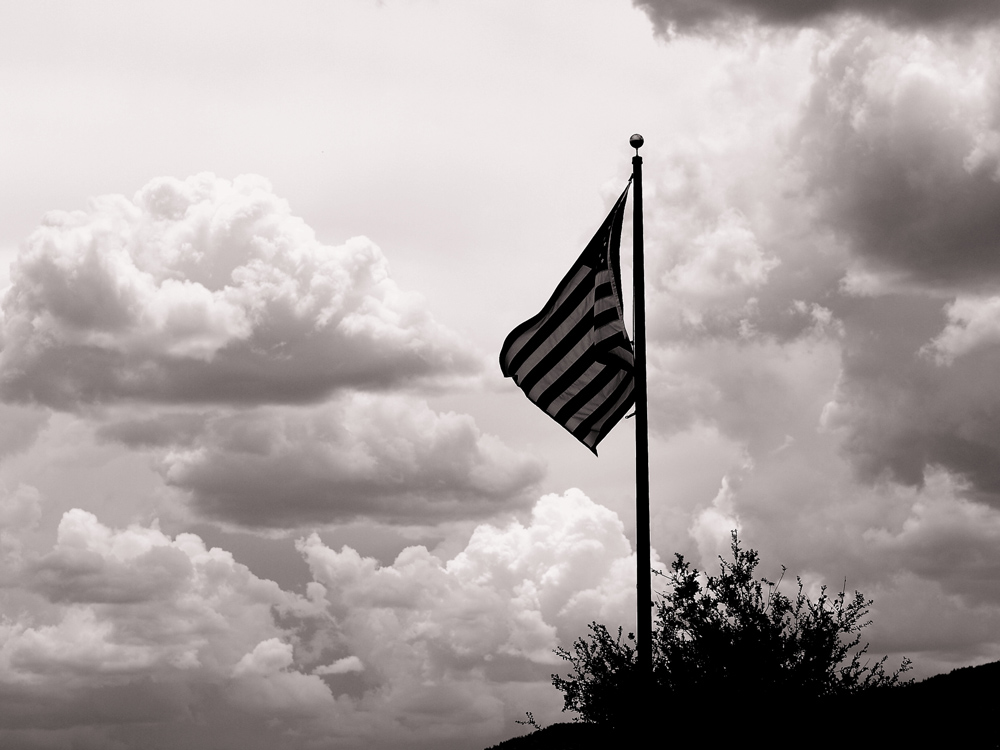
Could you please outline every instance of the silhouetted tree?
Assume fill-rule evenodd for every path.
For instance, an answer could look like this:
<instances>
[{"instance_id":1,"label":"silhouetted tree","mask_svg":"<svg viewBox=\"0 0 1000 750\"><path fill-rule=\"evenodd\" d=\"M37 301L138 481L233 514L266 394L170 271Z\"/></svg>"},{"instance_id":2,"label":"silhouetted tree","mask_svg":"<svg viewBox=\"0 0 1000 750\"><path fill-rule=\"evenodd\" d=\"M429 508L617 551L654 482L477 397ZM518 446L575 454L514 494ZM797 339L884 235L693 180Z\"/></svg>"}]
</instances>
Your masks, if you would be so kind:
<instances>
[{"instance_id":1,"label":"silhouetted tree","mask_svg":"<svg viewBox=\"0 0 1000 750\"><path fill-rule=\"evenodd\" d=\"M900 674L910 668L906 658L898 671L890 673L885 670L886 657L872 663L867 657L868 644L861 646L861 632L870 622L867 618L872 601L858 592L849 598L844 590L830 598L824 586L816 602L805 595L801 578L794 599L781 594L776 583L754 576L760 558L755 550L742 550L734 531L731 544L732 562L720 558L721 572L716 576L704 576L677 554L666 577L668 586L657 605L654 632L654 678L658 703L689 712L753 713L768 709L777 711L811 701L855 695L899 684ZM553 684L564 693L565 709L576 711L583 720L619 727L634 718L636 657L633 634L612 636L605 626L592 622L589 637L577 639L571 651L560 648L555 653L570 663L573 672L566 678L553 674Z\"/></svg>"}]
</instances>

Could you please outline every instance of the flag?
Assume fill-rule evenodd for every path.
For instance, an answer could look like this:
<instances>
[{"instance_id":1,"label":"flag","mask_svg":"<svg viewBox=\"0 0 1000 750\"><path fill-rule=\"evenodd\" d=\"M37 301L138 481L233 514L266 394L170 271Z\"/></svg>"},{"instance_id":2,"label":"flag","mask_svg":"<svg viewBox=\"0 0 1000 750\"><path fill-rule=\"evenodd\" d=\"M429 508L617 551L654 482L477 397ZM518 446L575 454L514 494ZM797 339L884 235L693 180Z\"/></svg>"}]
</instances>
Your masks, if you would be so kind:
<instances>
[{"instance_id":1,"label":"flag","mask_svg":"<svg viewBox=\"0 0 1000 750\"><path fill-rule=\"evenodd\" d=\"M530 400L570 432L596 455L596 446L634 404L634 363L632 346L624 327L620 289L619 250L623 216L628 190L627 185L610 214L539 313L513 330L506 339L500 353L500 367L504 376L512 378Z\"/></svg>"}]
</instances>

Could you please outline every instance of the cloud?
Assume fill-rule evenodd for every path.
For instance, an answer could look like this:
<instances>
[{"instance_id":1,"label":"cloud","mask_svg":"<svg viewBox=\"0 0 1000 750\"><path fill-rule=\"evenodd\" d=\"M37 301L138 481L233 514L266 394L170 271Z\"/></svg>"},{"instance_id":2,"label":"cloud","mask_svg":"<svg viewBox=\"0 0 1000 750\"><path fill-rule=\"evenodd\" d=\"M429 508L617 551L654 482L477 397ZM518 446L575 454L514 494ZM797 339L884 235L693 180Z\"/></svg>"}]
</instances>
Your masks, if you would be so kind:
<instances>
[{"instance_id":1,"label":"cloud","mask_svg":"<svg viewBox=\"0 0 1000 750\"><path fill-rule=\"evenodd\" d=\"M994 296L986 297L960 296L946 307L948 323L942 332L924 347L922 351L932 354L939 365L952 363L955 358L986 346L1000 344L1000 297Z\"/></svg>"},{"instance_id":2,"label":"cloud","mask_svg":"<svg viewBox=\"0 0 1000 750\"><path fill-rule=\"evenodd\" d=\"M595 616L613 625L633 617L635 560L620 518L576 490L540 498L526 523L478 526L459 555L444 561L421 546L404 549L392 564L383 565L346 547L333 551L314 534L296 544L314 577L300 597L254 575L222 549L209 549L193 534L165 535L153 525L112 529L84 510L64 513L52 550L22 567L18 590L0 589L0 597L17 596L19 604L0 625L0 739L28 746L136 746L139 731L156 733L160 748L189 747L192 730L203 738L239 736L242 747L332 747L466 747L471 739L484 747L509 735L512 721L531 709L543 722L557 719L562 702L548 678L560 664L552 649L571 642ZM58 568L72 585L55 586L45 572Z\"/></svg>"},{"instance_id":3,"label":"cloud","mask_svg":"<svg viewBox=\"0 0 1000 750\"><path fill-rule=\"evenodd\" d=\"M834 19L821 29L783 34L749 30L736 45L717 43L720 62L711 93L715 116L693 137L649 153L646 201L651 422L657 437L652 453L674 462L657 483L666 488L654 506L654 543L713 567L733 528L763 556L761 574L778 577L782 563L812 586L857 587L876 601L873 653L916 656L924 675L999 654L990 629L1000 611L993 577L1000 487L997 303L1000 185L997 179L998 107L995 29L970 30L961 39L933 28L907 34L863 19ZM686 477L703 471L707 478L697 484ZM901 622L912 612L919 624Z\"/></svg>"},{"instance_id":4,"label":"cloud","mask_svg":"<svg viewBox=\"0 0 1000 750\"><path fill-rule=\"evenodd\" d=\"M510 449L497 438L481 432L469 415L435 412L419 399L400 395L352 394L318 407L270 407L206 417L203 429L193 437L186 419L179 420L178 443L162 455L159 465L166 482L191 493L193 507L204 517L252 527L291 528L306 525L342 523L364 517L390 523L432 523L459 518L480 518L528 505L527 490L541 479L544 467L539 459ZM104 433L147 440L141 421L136 427L129 423L107 427Z\"/></svg>"},{"instance_id":5,"label":"cloud","mask_svg":"<svg viewBox=\"0 0 1000 750\"><path fill-rule=\"evenodd\" d=\"M940 312L937 305L897 299L881 300L871 306L877 316L869 319L878 326L876 333L849 330L848 339L855 344L848 350L838 392L826 411L828 425L843 430L846 450L863 478L871 482L885 477L904 484L922 487L927 470L940 466L966 479L972 497L996 505L1000 504L1000 442L997 438L997 415L1000 404L1000 396L995 377L1000 351L997 347L985 348L959 358L951 365L939 365L921 352L929 336L914 335L921 327L932 330ZM898 321L897 335L891 339L884 334L890 321ZM911 321L902 320L909 313Z\"/></svg>"},{"instance_id":6,"label":"cloud","mask_svg":"<svg viewBox=\"0 0 1000 750\"><path fill-rule=\"evenodd\" d=\"M738 475L733 478L728 475L723 477L719 491L710 506L697 513L688 532L696 543L701 559L713 564L718 556L727 556L733 532L741 532L742 528L739 518L735 511L734 502L740 479ZM752 463L748 462L746 468L752 468Z\"/></svg>"},{"instance_id":7,"label":"cloud","mask_svg":"<svg viewBox=\"0 0 1000 750\"><path fill-rule=\"evenodd\" d=\"M995 91L1000 72L995 63L995 36L984 32L961 40L905 34L858 24L845 26L817 49L814 65L814 84L800 125L797 152L819 204L820 218L849 242L857 271L887 272L889 276L926 287L949 289L995 283L1000 277L1000 255L996 252L1000 235L1000 182L997 178L1000 100Z\"/></svg>"},{"instance_id":8,"label":"cloud","mask_svg":"<svg viewBox=\"0 0 1000 750\"><path fill-rule=\"evenodd\" d=\"M324 675L345 674L355 672L363 672L365 668L361 660L354 656L349 656L339 659L332 664L317 667L313 670L313 674L320 675Z\"/></svg>"},{"instance_id":9,"label":"cloud","mask_svg":"<svg viewBox=\"0 0 1000 750\"><path fill-rule=\"evenodd\" d=\"M875 547L896 565L902 562L906 569L919 577L937 582L945 593L961 596L967 606L1000 603L1000 591L996 583L1000 565L997 542L1000 537L1000 515L993 509L962 497L966 490L961 479L942 471L929 471L924 490L914 500L910 513L902 525L895 529L871 528L864 534L865 541Z\"/></svg>"},{"instance_id":10,"label":"cloud","mask_svg":"<svg viewBox=\"0 0 1000 750\"><path fill-rule=\"evenodd\" d=\"M795 149L801 137L802 112L815 83L810 69L818 43L814 35L802 34L790 40L776 40L754 35L741 48L723 47L719 50L720 64L711 80L710 101L721 114L705 123L697 137L677 137L649 156L658 167L650 172L645 189L648 330L653 345L703 341L712 338L748 340L757 335L770 335L783 342L808 334L815 322L806 312L813 303L829 308L829 295L837 291L848 254L824 225L817 226L817 203Z\"/></svg>"},{"instance_id":11,"label":"cloud","mask_svg":"<svg viewBox=\"0 0 1000 750\"><path fill-rule=\"evenodd\" d=\"M41 495L35 487L21 484L12 492L6 492L0 495L0 530L13 533L34 528L40 519L41 513Z\"/></svg>"},{"instance_id":12,"label":"cloud","mask_svg":"<svg viewBox=\"0 0 1000 750\"><path fill-rule=\"evenodd\" d=\"M657 317L663 318L671 306L677 310L679 326L704 330L706 324L723 325L735 318L742 322L753 315L754 291L766 283L770 273L781 261L764 253L746 217L733 208L722 211L713 224L697 234L691 242L678 245L678 254L669 260L661 256L657 261L670 265L653 284L658 296Z\"/></svg>"},{"instance_id":13,"label":"cloud","mask_svg":"<svg viewBox=\"0 0 1000 750\"><path fill-rule=\"evenodd\" d=\"M705 423L744 444L752 460L760 462L788 436L800 441L824 413L863 485L888 480L919 488L937 466L967 480L966 496L990 503L1000 502L995 416L1000 399L994 374L998 363L996 287L1000 277L1000 181L997 176L1000 111L992 29L971 32L962 39L935 33L904 33L855 18L792 36L748 34L741 51L723 48L732 57L717 77L712 99L728 113L696 140L677 142L657 159L664 167L653 174L647 211L651 241L649 310L651 422L665 436Z\"/></svg>"},{"instance_id":14,"label":"cloud","mask_svg":"<svg viewBox=\"0 0 1000 750\"><path fill-rule=\"evenodd\" d=\"M288 718L299 716L308 716L333 709L336 705L334 697L327 686L318 676L303 674L293 668L293 646L276 638L271 638L256 645L253 651L243 656L233 669L233 699L236 704L250 711L261 711L273 716Z\"/></svg>"},{"instance_id":15,"label":"cloud","mask_svg":"<svg viewBox=\"0 0 1000 750\"><path fill-rule=\"evenodd\" d=\"M802 26L821 22L831 16L846 14L857 14L908 26L958 25L967 26L1000 20L1000 10L992 0L950 0L944 3L933 0L633 0L636 5L647 13L660 33L672 36L679 33L695 33L718 32L737 25L753 22L778 26Z\"/></svg>"},{"instance_id":16,"label":"cloud","mask_svg":"<svg viewBox=\"0 0 1000 750\"><path fill-rule=\"evenodd\" d=\"M262 177L242 176L231 182L203 173L183 181L159 177L141 188L132 200L114 194L93 199L87 211L51 212L25 242L12 271L12 285L3 299L3 351L0 355L0 394L9 401L32 401L63 409L124 399L164 402L313 402L345 387L381 388L475 371L478 362L454 335L434 321L416 296L402 292L389 277L387 263L378 247L360 236L339 247L323 245Z\"/></svg>"},{"instance_id":17,"label":"cloud","mask_svg":"<svg viewBox=\"0 0 1000 750\"><path fill-rule=\"evenodd\" d=\"M29 407L0 404L0 460L29 448L49 420L49 413L45 410Z\"/></svg>"},{"instance_id":18,"label":"cloud","mask_svg":"<svg viewBox=\"0 0 1000 750\"><path fill-rule=\"evenodd\" d=\"M710 339L660 347L650 355L650 417L653 430L663 435L671 435L698 425L711 425L746 447L752 460L760 458L781 446L790 434L794 437L816 429L823 409L833 396L841 365L842 342L839 326L820 322L797 338L784 342L773 336L759 334L747 339Z\"/></svg>"},{"instance_id":19,"label":"cloud","mask_svg":"<svg viewBox=\"0 0 1000 750\"><path fill-rule=\"evenodd\" d=\"M108 528L89 512L75 509L63 515L52 550L32 560L26 555L2 596L19 602L2 624L0 690L10 697L0 712L0 726L54 729L63 726L91 726L177 719L190 711L185 706L200 689L229 683L235 665L262 642L289 637L290 631L276 625L275 615L310 617L319 611L306 600L256 577L220 548L207 549L198 537L187 533L170 539L155 527ZM26 714L18 714L18 704L31 700L35 706Z\"/></svg>"},{"instance_id":20,"label":"cloud","mask_svg":"<svg viewBox=\"0 0 1000 750\"><path fill-rule=\"evenodd\" d=\"M41 519L43 504L41 494L35 486L20 484L13 492L0 491L0 586L7 582L8 576L17 569L22 559L23 535L37 527Z\"/></svg>"},{"instance_id":21,"label":"cloud","mask_svg":"<svg viewBox=\"0 0 1000 750\"><path fill-rule=\"evenodd\" d=\"M131 416L111 421L99 426L95 434L100 441L117 442L132 448L140 448L182 446L190 445L205 428L210 412L158 412L154 417Z\"/></svg>"},{"instance_id":22,"label":"cloud","mask_svg":"<svg viewBox=\"0 0 1000 750\"><path fill-rule=\"evenodd\" d=\"M481 671L491 680L533 680L557 663L551 651L567 637L575 638L592 618L616 623L634 611L635 559L619 518L575 489L560 495L546 495L534 505L529 524L513 522L504 527L481 525L476 529L464 550L446 563L419 546L403 550L391 566L382 566L346 547L338 552L325 546L316 534L297 543L316 580L325 588L329 611L352 637L356 653L367 668L393 681L397 675L420 673L432 684L451 674Z\"/></svg>"}]
</instances>

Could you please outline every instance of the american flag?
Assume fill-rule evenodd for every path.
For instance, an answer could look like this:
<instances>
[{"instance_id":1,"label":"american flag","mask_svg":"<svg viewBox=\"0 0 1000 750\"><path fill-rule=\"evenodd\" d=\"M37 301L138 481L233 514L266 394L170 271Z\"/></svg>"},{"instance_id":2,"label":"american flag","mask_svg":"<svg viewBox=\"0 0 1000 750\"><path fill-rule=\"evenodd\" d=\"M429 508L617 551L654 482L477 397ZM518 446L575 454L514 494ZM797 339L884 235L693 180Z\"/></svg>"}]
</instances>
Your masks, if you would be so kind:
<instances>
[{"instance_id":1,"label":"american flag","mask_svg":"<svg viewBox=\"0 0 1000 750\"><path fill-rule=\"evenodd\" d=\"M633 405L633 351L624 326L620 289L619 248L623 216L628 190L627 185L610 214L539 313L513 330L506 339L500 353L500 364L503 375L512 378L532 402L548 414L596 454L596 446Z\"/></svg>"}]
</instances>

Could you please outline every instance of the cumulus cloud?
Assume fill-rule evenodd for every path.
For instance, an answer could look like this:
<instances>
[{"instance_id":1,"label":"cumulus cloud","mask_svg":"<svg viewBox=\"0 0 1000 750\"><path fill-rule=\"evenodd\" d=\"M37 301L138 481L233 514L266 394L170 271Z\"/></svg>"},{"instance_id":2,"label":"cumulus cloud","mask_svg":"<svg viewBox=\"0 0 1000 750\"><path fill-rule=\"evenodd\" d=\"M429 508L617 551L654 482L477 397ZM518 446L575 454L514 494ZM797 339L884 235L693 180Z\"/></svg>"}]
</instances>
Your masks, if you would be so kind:
<instances>
[{"instance_id":1,"label":"cumulus cloud","mask_svg":"<svg viewBox=\"0 0 1000 750\"><path fill-rule=\"evenodd\" d=\"M356 653L366 666L393 681L394 675L421 673L432 685L452 672L480 671L490 679L535 679L557 662L551 651L568 637L581 633L592 618L614 623L632 615L635 598L635 559L619 518L575 489L561 495L547 495L537 502L527 525L515 521L505 527L482 525L475 530L465 549L450 561L442 561L422 547L407 548L387 567L346 547L338 552L326 546L316 534L298 543L316 581L322 584L331 614L359 640Z\"/></svg>"},{"instance_id":2,"label":"cumulus cloud","mask_svg":"<svg viewBox=\"0 0 1000 750\"><path fill-rule=\"evenodd\" d=\"M366 518L393 523L432 523L459 518L480 518L528 505L527 490L541 479L544 464L535 457L510 449L496 437L481 432L470 415L434 412L421 400L405 396L355 393L314 408L270 407L203 417L197 432L192 432L186 415L179 417L175 441L158 463L166 482L191 493L193 507L204 517L252 527L290 528L310 524L331 524ZM151 444L170 435L147 430L146 420L108 425L103 435Z\"/></svg>"},{"instance_id":3,"label":"cumulus cloud","mask_svg":"<svg viewBox=\"0 0 1000 750\"><path fill-rule=\"evenodd\" d=\"M26 557L2 596L19 602L2 624L0 687L8 697L0 714L0 726L49 730L64 726L94 726L175 719L190 713L190 704L200 689L227 685L230 680L241 678L235 668L262 643L290 636L290 631L276 625L275 615L310 617L320 612L310 602L255 576L220 548L207 549L199 537L183 533L172 539L155 528L134 525L124 529L110 529L90 513L76 508L63 515L52 551L34 559ZM25 715L17 707L26 701L34 705Z\"/></svg>"},{"instance_id":4,"label":"cumulus cloud","mask_svg":"<svg viewBox=\"0 0 1000 750\"><path fill-rule=\"evenodd\" d=\"M748 39L745 48L720 48L720 64L712 81L711 102L725 114L705 123L698 138L676 138L649 157L658 165L648 178L646 205L648 330L652 345L702 341L708 338L750 339L760 334L786 341L808 333L815 323L795 302L829 306L828 296L838 290L847 253L828 231L816 225L816 201L794 149L800 135L803 105L814 85L810 69L818 41L806 33L783 43L757 36Z\"/></svg>"},{"instance_id":5,"label":"cumulus cloud","mask_svg":"<svg viewBox=\"0 0 1000 750\"><path fill-rule=\"evenodd\" d=\"M6 400L38 402L66 410L88 403L131 399L164 402L312 402L344 387L380 388L474 370L477 362L455 336L431 319L418 297L402 292L389 277L386 260L377 246L362 236L335 247L322 244L262 177L244 176L228 181L203 173L183 181L165 177L151 181L130 200L117 194L95 198L86 211L50 212L24 243L11 272L12 283L3 300L3 350L0 354L0 392Z\"/></svg>"},{"instance_id":6,"label":"cumulus cloud","mask_svg":"<svg viewBox=\"0 0 1000 750\"><path fill-rule=\"evenodd\" d=\"M185 669L242 656L241 648L250 644L233 635L234 617L252 640L259 634L273 635L271 608L293 611L300 600L280 590L273 582L257 579L246 567L235 562L229 553L217 548L207 549L199 537L186 533L171 539L156 527L131 526L125 529L110 529L88 512L76 508L64 514L58 528L56 543L50 552L24 565L23 586L63 606L66 617L92 624L82 628L63 619L46 628L25 628L17 640L8 643L19 663L46 659L45 650L18 646L71 632L86 640L93 640L125 664L134 659L145 665L162 665ZM52 652L65 655L69 664L93 658L83 647L79 652L59 648Z\"/></svg>"},{"instance_id":7,"label":"cumulus cloud","mask_svg":"<svg viewBox=\"0 0 1000 750\"><path fill-rule=\"evenodd\" d=\"M960 296L946 307L948 324L943 331L924 347L923 351L933 355L937 364L950 364L956 358L979 348L1000 343L1000 297L995 296L987 297Z\"/></svg>"},{"instance_id":8,"label":"cumulus cloud","mask_svg":"<svg viewBox=\"0 0 1000 750\"><path fill-rule=\"evenodd\" d=\"M859 14L910 26L961 25L965 26L1000 19L1000 10L992 0L950 0L944 3L933 0L634 0L635 5L647 13L662 34L719 32L751 21L778 26L798 26L819 22L828 17L841 14Z\"/></svg>"},{"instance_id":9,"label":"cumulus cloud","mask_svg":"<svg viewBox=\"0 0 1000 750\"><path fill-rule=\"evenodd\" d=\"M313 576L302 597L256 577L220 548L207 549L196 535L169 537L152 525L113 529L81 509L64 514L53 549L22 568L18 608L2 623L0 740L82 743L111 747L135 741L131 726L156 731L161 747L188 747L192 725L203 738L236 730L247 747L352 747L361 741L387 747L465 747L472 738L485 746L509 735L511 721L530 709L546 722L557 717L562 702L548 681L558 662L551 650L571 642L595 616L613 625L634 617L635 559L619 518L576 490L538 500L527 523L478 527L461 553L446 561L417 546L403 550L392 564L383 565L348 548L333 550L314 534L297 542ZM58 568L72 585L55 585L47 572Z\"/></svg>"},{"instance_id":10,"label":"cumulus cloud","mask_svg":"<svg viewBox=\"0 0 1000 750\"><path fill-rule=\"evenodd\" d=\"M285 718L314 715L335 708L335 699L327 685L317 676L304 674L295 670L293 666L293 646L276 638L271 638L256 645L253 651L243 656L233 669L234 684L232 688L234 702L250 711L261 711L273 716Z\"/></svg>"},{"instance_id":11,"label":"cumulus cloud","mask_svg":"<svg viewBox=\"0 0 1000 750\"><path fill-rule=\"evenodd\" d=\"M741 531L742 527L735 509L735 499L740 479L738 475L731 477L727 475L723 477L719 491L709 506L697 513L689 530L690 535L696 543L702 561L706 566L714 564L716 557L727 555L732 533ZM744 468L752 468L752 463L748 461Z\"/></svg>"},{"instance_id":12,"label":"cumulus cloud","mask_svg":"<svg viewBox=\"0 0 1000 750\"><path fill-rule=\"evenodd\" d=\"M358 657L354 656L350 656L339 659L331 664L317 667L313 670L313 674L320 675L344 674L348 673L364 671L364 665Z\"/></svg>"},{"instance_id":13,"label":"cumulus cloud","mask_svg":"<svg viewBox=\"0 0 1000 750\"><path fill-rule=\"evenodd\" d=\"M777 258L764 252L746 217L733 208L722 211L712 225L706 227L690 242L678 243L676 256L672 258L659 257L658 262L667 266L653 285L659 294L657 312L662 315L671 306L676 308L680 326L704 330L706 323L724 324L727 317L747 322L754 314L754 290L766 283L769 274L780 262Z\"/></svg>"}]
</instances>

